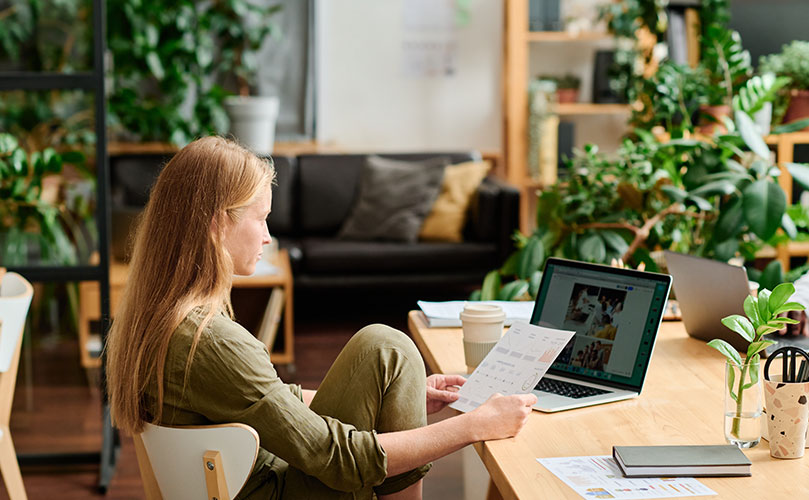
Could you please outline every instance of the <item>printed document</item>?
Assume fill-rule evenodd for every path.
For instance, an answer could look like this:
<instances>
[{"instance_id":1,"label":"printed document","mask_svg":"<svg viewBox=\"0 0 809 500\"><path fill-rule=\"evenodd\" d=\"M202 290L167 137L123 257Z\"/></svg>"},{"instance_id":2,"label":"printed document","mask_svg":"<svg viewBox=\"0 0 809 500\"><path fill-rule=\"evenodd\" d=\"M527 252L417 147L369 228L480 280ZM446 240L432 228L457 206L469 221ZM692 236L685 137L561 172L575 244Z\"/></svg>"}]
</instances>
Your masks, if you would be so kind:
<instances>
[{"instance_id":1,"label":"printed document","mask_svg":"<svg viewBox=\"0 0 809 500\"><path fill-rule=\"evenodd\" d=\"M694 478L625 478L615 460L610 456L582 456L576 457L536 458L538 462L544 466L585 499L600 498L625 500L688 497L718 494Z\"/></svg>"},{"instance_id":2,"label":"printed document","mask_svg":"<svg viewBox=\"0 0 809 500\"><path fill-rule=\"evenodd\" d=\"M459 399L449 406L464 413L475 409L496 392L506 395L530 393L534 388L575 332L559 330L532 325L524 322L515 322L469 377L459 392Z\"/></svg>"}]
</instances>

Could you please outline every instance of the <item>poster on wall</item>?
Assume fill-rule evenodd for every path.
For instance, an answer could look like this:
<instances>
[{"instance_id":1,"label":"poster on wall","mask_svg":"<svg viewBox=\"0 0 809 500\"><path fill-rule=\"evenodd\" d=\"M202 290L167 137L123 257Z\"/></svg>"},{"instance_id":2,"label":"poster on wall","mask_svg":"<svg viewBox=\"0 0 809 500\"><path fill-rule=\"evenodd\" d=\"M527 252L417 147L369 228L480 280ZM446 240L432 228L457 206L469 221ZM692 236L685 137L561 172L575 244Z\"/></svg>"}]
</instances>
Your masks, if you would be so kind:
<instances>
[{"instance_id":1,"label":"poster on wall","mask_svg":"<svg viewBox=\"0 0 809 500\"><path fill-rule=\"evenodd\" d=\"M458 47L456 29L458 16L456 0L403 0L402 70L405 77L414 78L451 77L457 73Z\"/></svg>"}]
</instances>

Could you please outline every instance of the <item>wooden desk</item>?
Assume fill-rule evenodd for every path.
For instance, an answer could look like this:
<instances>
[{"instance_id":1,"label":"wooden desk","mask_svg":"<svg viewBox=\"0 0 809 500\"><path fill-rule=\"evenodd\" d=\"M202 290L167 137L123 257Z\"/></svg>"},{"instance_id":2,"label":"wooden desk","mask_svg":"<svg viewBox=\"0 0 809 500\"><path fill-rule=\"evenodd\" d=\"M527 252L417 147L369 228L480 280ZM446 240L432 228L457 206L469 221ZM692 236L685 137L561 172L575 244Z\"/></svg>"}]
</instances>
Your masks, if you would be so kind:
<instances>
[{"instance_id":1,"label":"wooden desk","mask_svg":"<svg viewBox=\"0 0 809 500\"><path fill-rule=\"evenodd\" d=\"M294 370L294 335L293 312L293 278L287 249L280 249L271 262L281 270L277 274L256 276L235 276L233 282L233 288L273 288L273 295L267 307L257 333L270 328L274 329L282 318L283 322L284 349L271 352L272 363L289 365ZM100 318L98 282L81 282L79 286L80 305L79 312L79 339L82 367L87 368L100 367L100 357L92 355L88 346L92 338L90 331L90 322ZM114 260L110 267L110 309L113 316L128 276L128 265ZM279 302L273 303L273 298L279 299L275 291L283 292ZM283 315L278 307L282 302Z\"/></svg>"},{"instance_id":2,"label":"wooden desk","mask_svg":"<svg viewBox=\"0 0 809 500\"><path fill-rule=\"evenodd\" d=\"M724 444L723 419L724 358L703 343L687 336L681 322L665 322L661 327L644 388L640 398L551 414L533 412L527 425L516 438L480 443L474 446L504 499L559 498L581 499L576 493L534 459L541 457L609 455L613 445L633 445ZM794 460L770 459L768 444L763 442L758 446L745 452L752 462L753 476L748 478L698 478L717 493L721 499L782 498L809 498L809 456ZM431 369L439 373L465 373L461 334L460 328L428 328L421 311L411 311L408 316L410 332Z\"/></svg>"}]
</instances>

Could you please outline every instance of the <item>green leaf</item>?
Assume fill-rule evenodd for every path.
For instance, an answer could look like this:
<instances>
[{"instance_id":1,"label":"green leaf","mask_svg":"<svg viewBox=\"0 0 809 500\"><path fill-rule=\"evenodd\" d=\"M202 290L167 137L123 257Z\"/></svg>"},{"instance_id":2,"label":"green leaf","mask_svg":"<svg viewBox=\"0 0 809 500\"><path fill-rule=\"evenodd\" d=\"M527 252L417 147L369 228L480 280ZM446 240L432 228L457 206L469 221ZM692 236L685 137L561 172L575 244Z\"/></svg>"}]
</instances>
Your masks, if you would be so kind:
<instances>
[{"instance_id":1,"label":"green leaf","mask_svg":"<svg viewBox=\"0 0 809 500\"><path fill-rule=\"evenodd\" d=\"M512 276L517 275L517 264L519 261L521 255L521 251L513 253L508 257L503 265L500 269L500 273L504 276Z\"/></svg>"},{"instance_id":2,"label":"green leaf","mask_svg":"<svg viewBox=\"0 0 809 500\"><path fill-rule=\"evenodd\" d=\"M781 220L786 209L786 200L783 190L776 184L765 179L761 179L747 186L743 192L743 210L745 218L752 232L763 240L767 240L773 236L781 224Z\"/></svg>"},{"instance_id":3,"label":"green leaf","mask_svg":"<svg viewBox=\"0 0 809 500\"><path fill-rule=\"evenodd\" d=\"M721 321L723 325L742 336L746 341L752 341L755 335L755 331L753 326L749 320L745 317L740 315L731 315L722 319Z\"/></svg>"},{"instance_id":4,"label":"green leaf","mask_svg":"<svg viewBox=\"0 0 809 500\"><path fill-rule=\"evenodd\" d=\"M695 189L690 192L691 196L710 197L716 195L726 195L734 193L736 190L735 184L726 180L717 180L703 185Z\"/></svg>"},{"instance_id":5,"label":"green leaf","mask_svg":"<svg viewBox=\"0 0 809 500\"><path fill-rule=\"evenodd\" d=\"M762 137L757 130L752 120L749 115L742 111L736 111L735 116L735 121L742 138L746 144L754 153L763 158L769 158L770 151Z\"/></svg>"},{"instance_id":6,"label":"green leaf","mask_svg":"<svg viewBox=\"0 0 809 500\"><path fill-rule=\"evenodd\" d=\"M532 275L529 281L529 294L532 298L536 298L543 274L541 270L536 270Z\"/></svg>"},{"instance_id":7,"label":"green leaf","mask_svg":"<svg viewBox=\"0 0 809 500\"><path fill-rule=\"evenodd\" d=\"M772 316L769 310L769 298L771 293L769 289L764 289L758 292L758 306L759 314L761 321L766 323L770 320ZM780 269L780 262L779 267Z\"/></svg>"},{"instance_id":8,"label":"green leaf","mask_svg":"<svg viewBox=\"0 0 809 500\"><path fill-rule=\"evenodd\" d=\"M771 290L784 281L782 265L781 265L780 261L774 260L766 265L759 278L758 282L763 289ZM762 322L766 322L769 318L760 310Z\"/></svg>"},{"instance_id":9,"label":"green leaf","mask_svg":"<svg viewBox=\"0 0 809 500\"><path fill-rule=\"evenodd\" d=\"M772 291L769 300L768 306L770 313L774 315L774 311L784 305L787 301L795 292L795 286L791 283L779 283Z\"/></svg>"},{"instance_id":10,"label":"green leaf","mask_svg":"<svg viewBox=\"0 0 809 500\"><path fill-rule=\"evenodd\" d=\"M748 295L745 299L743 305L744 312L753 324L753 325L760 324L761 322L757 307L757 300L752 295Z\"/></svg>"},{"instance_id":11,"label":"green leaf","mask_svg":"<svg viewBox=\"0 0 809 500\"><path fill-rule=\"evenodd\" d=\"M787 124L783 124L773 128L771 134L777 135L801 131L802 130L807 127L809 127L809 118L805 118L798 120L794 121Z\"/></svg>"},{"instance_id":12,"label":"green leaf","mask_svg":"<svg viewBox=\"0 0 809 500\"><path fill-rule=\"evenodd\" d=\"M544 259L544 248L540 239L533 235L528 241L526 245L523 249L520 257L517 263L517 276L522 279L528 279L532 273L540 268Z\"/></svg>"},{"instance_id":13,"label":"green leaf","mask_svg":"<svg viewBox=\"0 0 809 500\"><path fill-rule=\"evenodd\" d=\"M687 197L687 201L693 202L700 210L705 211L711 211L715 208L710 202L703 198L698 196L690 195Z\"/></svg>"},{"instance_id":14,"label":"green leaf","mask_svg":"<svg viewBox=\"0 0 809 500\"><path fill-rule=\"evenodd\" d=\"M497 270L491 271L485 276L481 290L481 300L487 301L490 300L495 300L498 294L501 284L501 279Z\"/></svg>"},{"instance_id":15,"label":"green leaf","mask_svg":"<svg viewBox=\"0 0 809 500\"><path fill-rule=\"evenodd\" d=\"M524 280L515 280L503 286L499 292L496 300L501 300L508 301L515 300L519 297L523 296L528 290L529 286L528 282Z\"/></svg>"},{"instance_id":16,"label":"green leaf","mask_svg":"<svg viewBox=\"0 0 809 500\"><path fill-rule=\"evenodd\" d=\"M600 232L601 237L603 238L606 243L608 247L612 248L615 252L622 255L628 250L629 246L623 237L615 231L605 230Z\"/></svg>"},{"instance_id":17,"label":"green leaf","mask_svg":"<svg viewBox=\"0 0 809 500\"><path fill-rule=\"evenodd\" d=\"M598 263L603 263L606 258L606 249L604 240L596 233L591 233L579 240L578 250L582 260L585 260Z\"/></svg>"},{"instance_id":18,"label":"green leaf","mask_svg":"<svg viewBox=\"0 0 809 500\"><path fill-rule=\"evenodd\" d=\"M727 388L730 395L734 401L738 400L737 394L734 392L735 386L735 368L731 363L726 363L727 377ZM738 365L739 363L735 363Z\"/></svg>"},{"instance_id":19,"label":"green leaf","mask_svg":"<svg viewBox=\"0 0 809 500\"><path fill-rule=\"evenodd\" d=\"M780 330L783 327L777 326L772 326L768 324L764 324L759 326L756 330L756 336L759 338L770 333Z\"/></svg>"},{"instance_id":20,"label":"green leaf","mask_svg":"<svg viewBox=\"0 0 809 500\"><path fill-rule=\"evenodd\" d=\"M775 341L767 340L759 340L761 341L752 342L748 347L747 353L747 357L750 358L763 350L768 346L776 343Z\"/></svg>"},{"instance_id":21,"label":"green leaf","mask_svg":"<svg viewBox=\"0 0 809 500\"><path fill-rule=\"evenodd\" d=\"M748 364L749 368L748 373L750 381L749 383L743 385L743 390L747 389L758 383L759 375L758 366L759 358L757 353L750 356L748 356Z\"/></svg>"},{"instance_id":22,"label":"green leaf","mask_svg":"<svg viewBox=\"0 0 809 500\"><path fill-rule=\"evenodd\" d=\"M788 302L777 309L773 314L780 314L785 312L794 311L800 311L805 310L805 306L799 303L795 302Z\"/></svg>"},{"instance_id":23,"label":"green leaf","mask_svg":"<svg viewBox=\"0 0 809 500\"><path fill-rule=\"evenodd\" d=\"M470 301L480 301L481 294L481 290L479 288L478 290L474 290L470 295L468 299Z\"/></svg>"},{"instance_id":24,"label":"green leaf","mask_svg":"<svg viewBox=\"0 0 809 500\"><path fill-rule=\"evenodd\" d=\"M156 52L152 51L146 55L146 62L149 69L157 80L162 80L165 76L165 71L162 63L159 57Z\"/></svg>"},{"instance_id":25,"label":"green leaf","mask_svg":"<svg viewBox=\"0 0 809 500\"><path fill-rule=\"evenodd\" d=\"M668 196L672 201L679 202L683 202L688 196L687 192L679 188L669 185L664 185L660 187L660 190Z\"/></svg>"},{"instance_id":26,"label":"green leaf","mask_svg":"<svg viewBox=\"0 0 809 500\"><path fill-rule=\"evenodd\" d=\"M786 163L785 165L793 180L800 184L802 188L809 189L809 166L804 164L792 163Z\"/></svg>"},{"instance_id":27,"label":"green leaf","mask_svg":"<svg viewBox=\"0 0 809 500\"><path fill-rule=\"evenodd\" d=\"M737 365L741 365L741 358L739 354L730 344L723 340L719 339L714 339L707 343L707 345L715 349L725 356L729 360L737 364Z\"/></svg>"},{"instance_id":28,"label":"green leaf","mask_svg":"<svg viewBox=\"0 0 809 500\"><path fill-rule=\"evenodd\" d=\"M777 317L772 319L771 319L768 325L773 326L791 324L799 324L800 321L792 318L786 317Z\"/></svg>"},{"instance_id":29,"label":"green leaf","mask_svg":"<svg viewBox=\"0 0 809 500\"><path fill-rule=\"evenodd\" d=\"M742 198L736 197L729 201L722 209L716 223L714 236L717 241L723 241L735 236L741 229L743 221L744 215L742 207Z\"/></svg>"},{"instance_id":30,"label":"green leaf","mask_svg":"<svg viewBox=\"0 0 809 500\"><path fill-rule=\"evenodd\" d=\"M798 234L797 228L795 222L786 211L782 217L781 226L784 230L788 237L792 240L796 239Z\"/></svg>"}]
</instances>

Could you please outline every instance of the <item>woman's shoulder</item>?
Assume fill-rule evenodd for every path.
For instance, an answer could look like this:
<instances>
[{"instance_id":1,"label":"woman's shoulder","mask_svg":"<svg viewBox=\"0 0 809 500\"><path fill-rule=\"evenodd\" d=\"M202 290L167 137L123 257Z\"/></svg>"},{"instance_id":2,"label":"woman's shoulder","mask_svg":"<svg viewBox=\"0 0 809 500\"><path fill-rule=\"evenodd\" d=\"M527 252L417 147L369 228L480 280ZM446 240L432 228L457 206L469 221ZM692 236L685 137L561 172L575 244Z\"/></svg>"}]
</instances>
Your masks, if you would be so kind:
<instances>
[{"instance_id":1,"label":"woman's shoulder","mask_svg":"<svg viewBox=\"0 0 809 500\"><path fill-rule=\"evenodd\" d=\"M252 350L257 349L261 350L265 346L260 341L241 325L223 313L217 312L212 315L200 334L197 350L212 349L220 349L224 347L233 347L240 346L244 349ZM194 308L184 319L175 331L172 341L190 345L200 326L206 319L208 312L202 308Z\"/></svg>"}]
</instances>

